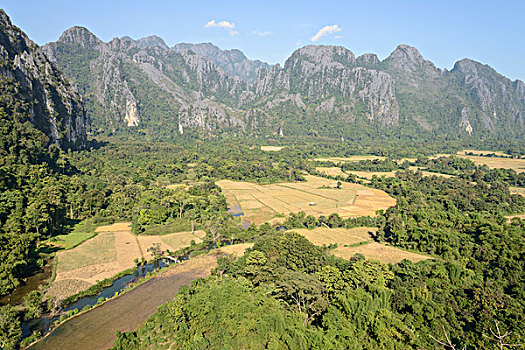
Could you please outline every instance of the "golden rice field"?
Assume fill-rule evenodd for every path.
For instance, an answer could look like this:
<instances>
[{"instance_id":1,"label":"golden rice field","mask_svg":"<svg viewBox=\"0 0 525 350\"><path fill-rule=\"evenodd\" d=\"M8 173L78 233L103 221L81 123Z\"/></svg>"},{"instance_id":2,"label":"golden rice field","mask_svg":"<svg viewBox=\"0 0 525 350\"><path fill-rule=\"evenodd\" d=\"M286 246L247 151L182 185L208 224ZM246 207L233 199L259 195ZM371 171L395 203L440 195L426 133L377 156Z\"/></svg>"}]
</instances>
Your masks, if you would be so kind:
<instances>
[{"instance_id":1,"label":"golden rice field","mask_svg":"<svg viewBox=\"0 0 525 350\"><path fill-rule=\"evenodd\" d=\"M284 146L261 146L261 150L264 151L270 151L277 152L286 147Z\"/></svg>"},{"instance_id":2,"label":"golden rice field","mask_svg":"<svg viewBox=\"0 0 525 350\"><path fill-rule=\"evenodd\" d=\"M315 176L306 175L307 182L279 183L267 185L261 185L253 183L225 180L218 181L217 185L221 188L228 202L231 211L235 213L244 213L244 218L252 223L259 224L275 218L279 213L286 214L303 211L308 215L321 216L336 213L344 218L370 215L375 217L375 212L380 209L386 209L396 204L396 200L383 191L369 188L360 184L343 183L340 189L336 189L337 181Z\"/></svg>"},{"instance_id":3,"label":"golden rice field","mask_svg":"<svg viewBox=\"0 0 525 350\"><path fill-rule=\"evenodd\" d=\"M375 233L377 229L368 227L360 227L349 229L339 228L318 227L312 230L306 229L296 229L290 230L298 233L302 235L314 244L320 246L337 243L338 247L332 251L334 255L349 259L358 253L363 255L368 259L373 259L378 260L384 263L397 263L405 259L415 262L432 258L427 256L410 252L400 249L375 242L372 241L371 233ZM361 245L357 244L365 243Z\"/></svg>"},{"instance_id":4,"label":"golden rice field","mask_svg":"<svg viewBox=\"0 0 525 350\"><path fill-rule=\"evenodd\" d=\"M83 290L99 281L113 276L122 271L135 266L134 259L152 259L152 254L146 251L157 242L162 249L174 251L189 245L193 239L197 243L201 242L205 235L205 231L187 232L181 232L164 235L136 236L130 232L130 223L117 223L112 225L97 227L98 235L72 249L57 252L56 257L58 259L56 277L46 295L49 298L53 297L64 298Z\"/></svg>"}]
</instances>

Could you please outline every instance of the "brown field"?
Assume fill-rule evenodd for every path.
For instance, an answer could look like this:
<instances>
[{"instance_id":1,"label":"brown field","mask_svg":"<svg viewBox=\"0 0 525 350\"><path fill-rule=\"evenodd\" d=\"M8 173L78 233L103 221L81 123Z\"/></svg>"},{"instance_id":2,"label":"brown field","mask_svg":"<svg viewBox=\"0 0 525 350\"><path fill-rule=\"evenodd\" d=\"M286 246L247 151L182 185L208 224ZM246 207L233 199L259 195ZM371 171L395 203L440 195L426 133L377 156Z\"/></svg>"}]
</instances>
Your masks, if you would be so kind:
<instances>
[{"instance_id":1,"label":"brown field","mask_svg":"<svg viewBox=\"0 0 525 350\"><path fill-rule=\"evenodd\" d=\"M525 172L525 159L500 158L496 157L473 156L457 155L462 158L466 158L471 160L478 165L486 165L490 168L500 168L513 169L518 173Z\"/></svg>"},{"instance_id":2,"label":"brown field","mask_svg":"<svg viewBox=\"0 0 525 350\"><path fill-rule=\"evenodd\" d=\"M298 233L302 235L314 244L319 246L328 245L336 243L341 247L345 245L350 245L366 241L370 241L372 238L370 232L377 232L376 228L360 227L349 229L339 228L318 227L314 229L292 229L291 231Z\"/></svg>"},{"instance_id":3,"label":"brown field","mask_svg":"<svg viewBox=\"0 0 525 350\"><path fill-rule=\"evenodd\" d=\"M379 172L359 171L349 171L347 172L355 175L361 178L371 179L375 175L379 177L384 176L388 178L389 177L393 177L396 175L397 169L396 171L384 172Z\"/></svg>"},{"instance_id":4,"label":"brown field","mask_svg":"<svg viewBox=\"0 0 525 350\"><path fill-rule=\"evenodd\" d=\"M277 152L286 147L284 146L261 146L261 150L264 151L270 151Z\"/></svg>"},{"instance_id":5,"label":"brown field","mask_svg":"<svg viewBox=\"0 0 525 350\"><path fill-rule=\"evenodd\" d=\"M316 167L316 170L329 176L345 176L345 178L348 174L345 173L341 168L337 167Z\"/></svg>"},{"instance_id":6,"label":"brown field","mask_svg":"<svg viewBox=\"0 0 525 350\"><path fill-rule=\"evenodd\" d=\"M386 209L396 204L395 200L383 191L369 188L362 185L347 183L343 183L340 189L335 189L337 181L314 176L306 175L307 182L285 183L280 183L268 185L262 185L251 183L226 180L217 181L217 185L221 187L232 212L237 213L244 212L244 218L256 224L262 223L272 219L279 213L286 214L303 211L310 215L318 216L338 213L341 217L374 216L377 209ZM315 205L309 205L312 201Z\"/></svg>"},{"instance_id":7,"label":"brown field","mask_svg":"<svg viewBox=\"0 0 525 350\"><path fill-rule=\"evenodd\" d=\"M370 155L352 155L354 156L344 157L329 157L317 158L313 160L320 161L328 161L336 163L345 162L355 162L363 160L375 160L377 159L382 160L386 159L385 157Z\"/></svg>"},{"instance_id":8,"label":"brown field","mask_svg":"<svg viewBox=\"0 0 525 350\"><path fill-rule=\"evenodd\" d=\"M407 259L416 262L427 259L431 259L431 257L423 255L402 250L391 246L387 246L376 242L372 242L355 247L339 247L334 252L335 255L348 259L358 253L364 255L368 259L373 259L378 260L384 263L397 263L405 259Z\"/></svg>"},{"instance_id":9,"label":"brown field","mask_svg":"<svg viewBox=\"0 0 525 350\"><path fill-rule=\"evenodd\" d=\"M152 259L153 255L146 250L154 244L159 242L161 249L175 251L189 245L192 239L198 244L205 235L205 231L197 231L193 234L189 232L181 232L164 235L152 235L136 236L130 232L130 223L118 223L97 228L98 235L74 248L69 250L57 252L58 266L57 264L56 278L46 294L47 298L56 297L61 299L81 291L103 279L109 278L124 270L135 267L134 259Z\"/></svg>"},{"instance_id":10,"label":"brown field","mask_svg":"<svg viewBox=\"0 0 525 350\"><path fill-rule=\"evenodd\" d=\"M466 153L472 153L476 155L487 154L494 154L500 156L509 156L509 155L503 152L496 151L492 151L484 150L486 151L480 150L463 150L456 153L459 155L466 155Z\"/></svg>"},{"instance_id":11,"label":"brown field","mask_svg":"<svg viewBox=\"0 0 525 350\"><path fill-rule=\"evenodd\" d=\"M430 257L402 250L394 247L388 246L372 241L371 233L375 233L378 228L364 227L359 227L350 229L340 228L331 229L326 227L318 227L312 230L306 229L297 229L289 230L301 234L314 244L320 246L337 243L338 247L333 251L334 255L349 259L358 253L363 254L365 258L378 260L384 263L397 263L404 259L407 259L415 262L426 259L430 259ZM362 242L367 242L365 244L353 247L347 247Z\"/></svg>"},{"instance_id":12,"label":"brown field","mask_svg":"<svg viewBox=\"0 0 525 350\"><path fill-rule=\"evenodd\" d=\"M510 187L510 192L514 194L519 194L523 196L525 196L525 188L515 187Z\"/></svg>"},{"instance_id":13,"label":"brown field","mask_svg":"<svg viewBox=\"0 0 525 350\"><path fill-rule=\"evenodd\" d=\"M239 257L243 255L246 249L253 247L254 243L242 243L244 244L239 244L221 247L219 251L226 254L230 254L236 256L234 257Z\"/></svg>"}]
</instances>

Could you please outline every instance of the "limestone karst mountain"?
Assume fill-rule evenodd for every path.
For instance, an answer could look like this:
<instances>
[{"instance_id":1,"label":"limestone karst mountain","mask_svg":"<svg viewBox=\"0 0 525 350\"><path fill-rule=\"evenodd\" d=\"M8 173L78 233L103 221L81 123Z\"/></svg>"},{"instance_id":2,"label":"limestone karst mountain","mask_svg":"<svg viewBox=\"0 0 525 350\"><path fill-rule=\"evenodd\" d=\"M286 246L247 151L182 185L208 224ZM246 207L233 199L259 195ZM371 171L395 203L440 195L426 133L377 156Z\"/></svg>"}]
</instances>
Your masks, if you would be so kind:
<instances>
[{"instance_id":1,"label":"limestone karst mountain","mask_svg":"<svg viewBox=\"0 0 525 350\"><path fill-rule=\"evenodd\" d=\"M374 54L364 54L356 58L350 50L340 46L305 46L295 51L282 66L248 60L240 50L222 50L211 44L178 44L171 48L160 38L155 36L134 40L128 37L116 38L109 42L103 42L85 28L74 27L65 31L58 41L44 45L44 51L78 86L86 101L86 109L93 122L93 131L104 132L122 130L131 127L162 129L174 135L190 127L209 131L229 129L239 133L284 130L290 133L308 133L359 132L364 129L387 129L432 135L483 135L504 133L513 136L523 135L525 128L525 84L520 81L512 82L489 67L467 59L460 61L449 71L440 69L423 57L416 48L401 44L383 62Z\"/></svg>"},{"instance_id":2,"label":"limestone karst mountain","mask_svg":"<svg viewBox=\"0 0 525 350\"><path fill-rule=\"evenodd\" d=\"M50 141L63 148L83 148L86 144L86 118L81 97L70 83L62 74L53 62L48 59L40 47L30 40L25 33L11 23L9 18L4 11L0 9L0 79L2 98L0 105L9 115L18 114L23 119L27 117L35 127L46 134ZM16 96L14 100L9 100L9 96Z\"/></svg>"}]
</instances>

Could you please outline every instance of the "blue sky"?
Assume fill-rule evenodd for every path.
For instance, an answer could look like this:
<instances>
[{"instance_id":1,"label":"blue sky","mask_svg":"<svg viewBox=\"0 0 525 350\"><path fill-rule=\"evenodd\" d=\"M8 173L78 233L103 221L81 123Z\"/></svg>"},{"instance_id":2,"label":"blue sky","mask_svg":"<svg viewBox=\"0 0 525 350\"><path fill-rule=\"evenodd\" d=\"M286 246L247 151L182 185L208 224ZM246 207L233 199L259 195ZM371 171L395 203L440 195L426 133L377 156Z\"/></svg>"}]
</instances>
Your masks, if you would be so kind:
<instances>
[{"instance_id":1,"label":"blue sky","mask_svg":"<svg viewBox=\"0 0 525 350\"><path fill-rule=\"evenodd\" d=\"M367 52L374 52L383 60L400 43L416 46L424 57L434 62L438 67L451 69L455 61L466 57L488 64L511 79L525 79L525 1L460 1L402 1L352 1L285 1L201 1L197 0L175 1L98 0L86 1L0 0L0 7L4 8L14 23L21 28L35 41L40 44L56 40L64 30L74 25L81 25L88 28L104 41L127 35L135 39L154 34L160 36L171 46L180 42L211 42L224 49L239 48L250 58L281 64L296 48L309 44L344 45L357 55ZM325 26L324 35L315 35Z\"/></svg>"}]
</instances>

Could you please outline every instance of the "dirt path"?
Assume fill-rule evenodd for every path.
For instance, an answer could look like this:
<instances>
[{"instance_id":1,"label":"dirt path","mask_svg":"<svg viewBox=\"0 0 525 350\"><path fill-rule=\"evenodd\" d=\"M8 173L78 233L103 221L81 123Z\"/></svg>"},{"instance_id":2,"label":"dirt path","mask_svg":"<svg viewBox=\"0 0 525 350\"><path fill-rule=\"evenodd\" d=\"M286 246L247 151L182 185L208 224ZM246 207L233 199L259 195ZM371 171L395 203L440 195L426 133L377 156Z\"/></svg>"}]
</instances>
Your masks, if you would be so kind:
<instances>
[{"instance_id":1,"label":"dirt path","mask_svg":"<svg viewBox=\"0 0 525 350\"><path fill-rule=\"evenodd\" d=\"M179 265L175 266L133 290L86 313L80 315L66 322L53 331L48 337L31 347L30 349L47 349L51 350L62 349L88 350L107 349L111 347L116 337L116 331L130 331L135 329L149 318L157 309L160 305L174 298L180 286L189 284L196 278L208 276L212 268L216 266L217 254L212 253L195 258Z\"/></svg>"}]
</instances>

